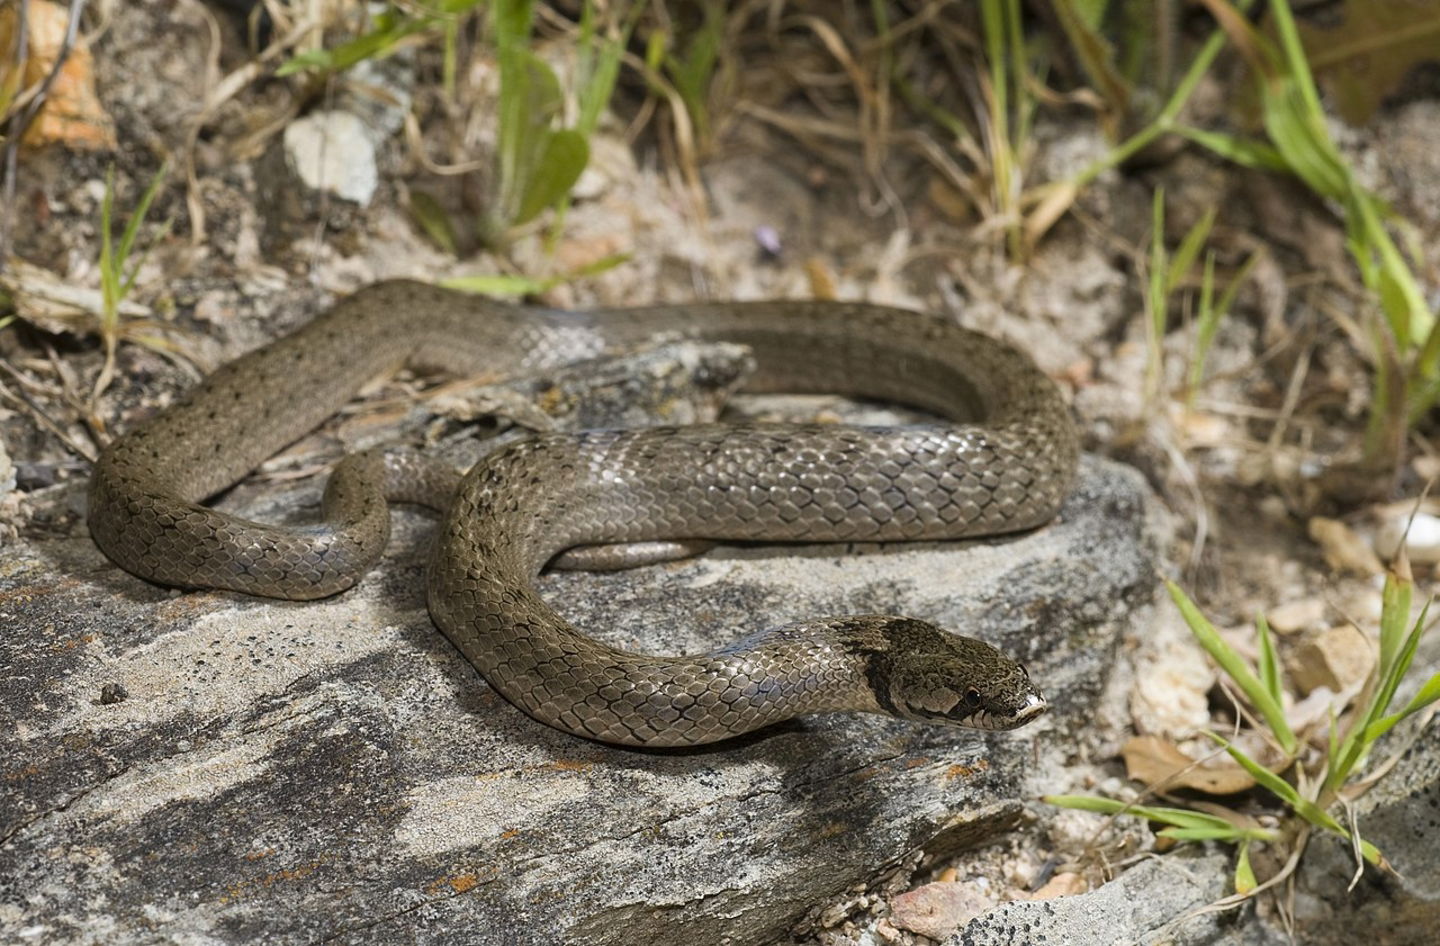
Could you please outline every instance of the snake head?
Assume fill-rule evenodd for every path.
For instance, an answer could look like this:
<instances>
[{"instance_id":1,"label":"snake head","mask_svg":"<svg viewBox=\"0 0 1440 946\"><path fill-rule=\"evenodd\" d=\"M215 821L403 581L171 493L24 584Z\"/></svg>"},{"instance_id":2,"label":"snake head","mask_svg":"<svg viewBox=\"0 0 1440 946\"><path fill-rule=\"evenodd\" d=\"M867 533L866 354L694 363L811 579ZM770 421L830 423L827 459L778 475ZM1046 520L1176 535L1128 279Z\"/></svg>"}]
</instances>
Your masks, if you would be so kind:
<instances>
[{"instance_id":1,"label":"snake head","mask_svg":"<svg viewBox=\"0 0 1440 946\"><path fill-rule=\"evenodd\" d=\"M982 641L955 635L924 622L904 618L888 626L883 633L890 646L871 653L869 680L878 702L887 713L906 719L993 731L1015 729L1044 714L1047 704L1023 666Z\"/></svg>"}]
</instances>

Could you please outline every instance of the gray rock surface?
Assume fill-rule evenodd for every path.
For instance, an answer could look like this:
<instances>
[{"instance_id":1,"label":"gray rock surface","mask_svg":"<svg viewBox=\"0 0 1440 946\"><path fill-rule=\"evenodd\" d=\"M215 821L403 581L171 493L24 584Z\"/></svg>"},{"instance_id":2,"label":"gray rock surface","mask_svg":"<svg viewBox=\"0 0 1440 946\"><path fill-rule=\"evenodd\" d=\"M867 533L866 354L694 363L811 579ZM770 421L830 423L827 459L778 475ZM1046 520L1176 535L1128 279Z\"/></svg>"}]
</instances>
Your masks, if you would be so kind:
<instances>
[{"instance_id":1,"label":"gray rock surface","mask_svg":"<svg viewBox=\"0 0 1440 946\"><path fill-rule=\"evenodd\" d=\"M1354 805L1361 836L1377 846L1399 874L1390 876L1369 868L1352 890L1348 889L1356 866L1348 844L1329 836L1314 838L1300 867L1297 926L1303 941L1319 944L1349 944L1361 939L1399 946L1422 946L1440 941L1440 730L1432 722L1402 757L1393 770Z\"/></svg>"},{"instance_id":2,"label":"gray rock surface","mask_svg":"<svg viewBox=\"0 0 1440 946\"><path fill-rule=\"evenodd\" d=\"M1249 907L1218 913L1192 912L1227 895L1233 856L1228 852L1185 849L1168 856L1158 856L1144 861L1100 887L1081 895L1034 901L1013 901L999 905L971 921L947 940L945 946L1093 946L1265 946L1282 944L1285 939L1248 920L1253 912Z\"/></svg>"},{"instance_id":3,"label":"gray rock surface","mask_svg":"<svg viewBox=\"0 0 1440 946\"><path fill-rule=\"evenodd\" d=\"M1052 697L1052 714L1035 727L995 737L858 716L802 720L702 752L640 753L584 742L538 725L496 696L429 623L421 584L432 517L402 509L384 562L353 591L323 602L279 603L216 593L177 594L130 577L99 555L83 527L83 488L71 482L30 496L36 511L22 540L0 553L0 717L0 848L0 927L27 942L508 943L760 943L783 934L804 915L922 846L934 853L978 844L1016 825L1024 779L1043 745L1065 745L1086 725L1113 662L1117 630L1155 590L1153 518L1145 485L1132 470L1090 458L1058 522L1031 534L983 542L873 547L721 547L696 560L612 574L555 573L543 580L544 593L572 620L612 644L662 653L708 649L770 624L821 613L888 611L913 614L992 641L1024 659ZM221 501L225 508L258 518L299 523L317 507L321 483L242 484Z\"/></svg>"}]
</instances>

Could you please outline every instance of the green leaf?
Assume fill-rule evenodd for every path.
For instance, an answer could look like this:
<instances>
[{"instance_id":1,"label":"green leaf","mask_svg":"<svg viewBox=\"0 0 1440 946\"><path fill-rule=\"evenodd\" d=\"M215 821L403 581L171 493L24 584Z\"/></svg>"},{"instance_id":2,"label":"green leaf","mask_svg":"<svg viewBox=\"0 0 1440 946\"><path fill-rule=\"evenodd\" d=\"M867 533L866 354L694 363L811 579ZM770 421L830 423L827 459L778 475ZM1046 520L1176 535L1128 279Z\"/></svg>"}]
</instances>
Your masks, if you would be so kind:
<instances>
[{"instance_id":1,"label":"green leaf","mask_svg":"<svg viewBox=\"0 0 1440 946\"><path fill-rule=\"evenodd\" d=\"M1284 751L1292 756L1298 748L1298 742L1290 728L1280 704L1252 672L1242 657L1226 644L1215 629L1183 591L1173 581L1165 580L1166 587L1195 638L1217 663L1235 682L1264 719Z\"/></svg>"},{"instance_id":2,"label":"green leaf","mask_svg":"<svg viewBox=\"0 0 1440 946\"><path fill-rule=\"evenodd\" d=\"M613 93L626 45L646 5L636 4L622 26L619 37L601 39L595 33L593 0L586 0L582 13L579 42L580 54L576 70L576 83L578 87L576 129L588 136L596 129L601 115Z\"/></svg>"},{"instance_id":3,"label":"green leaf","mask_svg":"<svg viewBox=\"0 0 1440 946\"><path fill-rule=\"evenodd\" d=\"M507 226L516 222L520 210L533 186L532 179L541 172L543 156L552 134L551 124L563 107L563 97L558 79L546 63L527 49L502 47L500 53L501 84L497 154L499 185L498 225Z\"/></svg>"},{"instance_id":4,"label":"green leaf","mask_svg":"<svg viewBox=\"0 0 1440 946\"><path fill-rule=\"evenodd\" d=\"M584 170L589 158L588 141L584 135L573 129L562 129L547 136L516 212L512 219L512 224L522 224L532 219L545 209L557 203L567 195Z\"/></svg>"},{"instance_id":5,"label":"green leaf","mask_svg":"<svg viewBox=\"0 0 1440 946\"><path fill-rule=\"evenodd\" d=\"M534 0L492 0L490 13L497 46L502 51L519 49L525 46L531 33L534 13Z\"/></svg>"},{"instance_id":6,"label":"green leaf","mask_svg":"<svg viewBox=\"0 0 1440 946\"><path fill-rule=\"evenodd\" d=\"M428 237L442 249L452 255L458 255L458 245L456 233L449 216L434 197L426 192L412 189L409 193L409 206L413 217Z\"/></svg>"},{"instance_id":7,"label":"green leaf","mask_svg":"<svg viewBox=\"0 0 1440 946\"><path fill-rule=\"evenodd\" d=\"M1302 21L1298 29L1304 40L1308 61L1313 71L1321 75L1340 115L1350 124L1358 126L1367 124L1386 98L1395 92L1412 69L1426 61L1434 61L1440 48L1440 5L1412 0L1347 0L1342 20L1329 28Z\"/></svg>"}]
</instances>

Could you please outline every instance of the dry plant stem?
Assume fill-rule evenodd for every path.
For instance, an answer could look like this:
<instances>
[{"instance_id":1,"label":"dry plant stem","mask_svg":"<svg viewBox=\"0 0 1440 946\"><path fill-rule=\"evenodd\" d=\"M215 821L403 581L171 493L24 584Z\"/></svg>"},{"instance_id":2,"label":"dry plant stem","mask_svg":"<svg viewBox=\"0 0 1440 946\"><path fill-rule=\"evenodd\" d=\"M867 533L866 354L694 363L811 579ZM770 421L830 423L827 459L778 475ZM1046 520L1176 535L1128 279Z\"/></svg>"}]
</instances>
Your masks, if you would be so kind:
<instances>
[{"instance_id":1,"label":"dry plant stem","mask_svg":"<svg viewBox=\"0 0 1440 946\"><path fill-rule=\"evenodd\" d=\"M1208 523L1209 519L1207 502L1198 476L1188 461L1183 450L1168 435L1160 438L1160 445L1189 492L1195 508L1195 533L1187 563L1187 568L1191 575L1197 572L1202 563L1204 549L1208 536Z\"/></svg>"},{"instance_id":2,"label":"dry plant stem","mask_svg":"<svg viewBox=\"0 0 1440 946\"><path fill-rule=\"evenodd\" d=\"M1303 383L1308 374L1310 362L1313 352L1313 345L1307 345L1302 351L1294 367L1277 417L1267 442L1267 450L1272 469L1274 465L1274 459L1281 446L1290 421L1294 414L1303 390Z\"/></svg>"},{"instance_id":3,"label":"dry plant stem","mask_svg":"<svg viewBox=\"0 0 1440 946\"><path fill-rule=\"evenodd\" d=\"M890 119L887 76L871 76L858 63L843 39L833 27L817 17L802 16L788 19L782 26L799 26L810 30L845 71L858 104L858 115L855 122L862 147L862 165L889 207L898 207L898 198L884 173L884 158L886 153Z\"/></svg>"},{"instance_id":4,"label":"dry plant stem","mask_svg":"<svg viewBox=\"0 0 1440 946\"><path fill-rule=\"evenodd\" d=\"M487 170L492 166L490 161L477 160L453 164L439 164L429 155L418 120L413 113L406 113L403 126L406 140L411 155L426 172L441 176L457 176Z\"/></svg>"},{"instance_id":5,"label":"dry plant stem","mask_svg":"<svg viewBox=\"0 0 1440 946\"><path fill-rule=\"evenodd\" d=\"M651 69L643 59L627 51L621 55L624 62L643 76L652 87L659 89L669 105L677 151L677 160L696 220L703 224L708 218L708 207L698 169L697 150L693 126L683 99L675 88L663 76Z\"/></svg>"},{"instance_id":6,"label":"dry plant stem","mask_svg":"<svg viewBox=\"0 0 1440 946\"><path fill-rule=\"evenodd\" d=\"M1021 205L1037 205L1026 225L1026 241L1034 245L1073 202L1073 194L1086 187L1103 173L1123 163L1177 126L1179 114L1226 43L1225 31L1217 29L1208 39L1154 121L1068 180L1043 185L1022 196ZM1047 199L1070 193L1072 198L1059 207L1047 206ZM1241 0L1240 8L1247 11L1254 3Z\"/></svg>"},{"instance_id":7,"label":"dry plant stem","mask_svg":"<svg viewBox=\"0 0 1440 946\"><path fill-rule=\"evenodd\" d=\"M99 411L99 399L113 379L115 371L115 354L119 339L114 334L102 333L102 338L105 350L104 360L101 369L94 382L85 414L86 423L99 442L104 443L109 439L104 420Z\"/></svg>"},{"instance_id":8,"label":"dry plant stem","mask_svg":"<svg viewBox=\"0 0 1440 946\"><path fill-rule=\"evenodd\" d=\"M1260 894L1290 879L1297 868L1313 829L1309 823L1302 821L1296 831L1294 844L1284 865L1275 875L1260 883L1247 893L1230 895L1207 905L1193 909L1176 918L1172 923L1178 923L1211 913L1221 912L1243 905Z\"/></svg>"},{"instance_id":9,"label":"dry plant stem","mask_svg":"<svg viewBox=\"0 0 1440 946\"><path fill-rule=\"evenodd\" d=\"M186 204L190 224L192 245L199 245L206 240L206 221L195 164L195 150L200 132L223 104L236 96L251 83L265 74L276 59L299 44L316 28L318 21L307 17L255 57L218 80L213 79L218 69L220 45L218 26L207 10L206 15L211 27L211 47L207 54L207 68L203 103L187 131L182 153L187 185ZM273 120L250 134L247 139L247 147L252 148L282 130L299 112L300 102L292 98L290 104Z\"/></svg>"},{"instance_id":10,"label":"dry plant stem","mask_svg":"<svg viewBox=\"0 0 1440 946\"><path fill-rule=\"evenodd\" d=\"M62 426L48 415L24 390L23 385L13 391L6 385L0 382L0 394L13 404L17 404L32 415L40 425L47 429L73 454L89 463L94 463L96 456L94 452L78 443L65 432ZM21 377L6 361L0 360L0 366L19 381Z\"/></svg>"},{"instance_id":11,"label":"dry plant stem","mask_svg":"<svg viewBox=\"0 0 1440 946\"><path fill-rule=\"evenodd\" d=\"M3 213L0 217L0 273L4 270L5 262L8 258L20 142L45 101L49 90L57 79L74 45L86 0L70 0L67 27L54 62L25 109L11 124L7 134L4 164ZM29 6L28 0L20 0L16 68L23 60L27 33Z\"/></svg>"}]
</instances>

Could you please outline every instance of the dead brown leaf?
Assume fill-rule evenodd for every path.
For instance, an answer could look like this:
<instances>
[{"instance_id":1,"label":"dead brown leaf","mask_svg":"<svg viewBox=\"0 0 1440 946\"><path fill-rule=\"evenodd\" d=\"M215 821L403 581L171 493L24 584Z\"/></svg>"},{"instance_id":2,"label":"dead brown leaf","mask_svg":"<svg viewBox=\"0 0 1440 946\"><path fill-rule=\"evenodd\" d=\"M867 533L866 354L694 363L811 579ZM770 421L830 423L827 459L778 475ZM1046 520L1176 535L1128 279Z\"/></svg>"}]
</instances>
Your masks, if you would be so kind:
<instances>
[{"instance_id":1,"label":"dead brown leaf","mask_svg":"<svg viewBox=\"0 0 1440 946\"><path fill-rule=\"evenodd\" d=\"M83 35L77 38L48 92L43 106L25 133L23 143L31 149L57 143L74 150L113 150L116 146L113 122L101 105L96 90L92 56ZM14 62L0 62L0 86L21 92L38 88L53 68L62 50L71 15L65 6L46 0L32 0L28 8L29 53L20 76L13 75ZM11 4L0 10L0 48L9 52L15 45L19 5Z\"/></svg>"},{"instance_id":2,"label":"dead brown leaf","mask_svg":"<svg viewBox=\"0 0 1440 946\"><path fill-rule=\"evenodd\" d=\"M1121 750L1130 778L1148 785L1163 783L1166 789L1193 788L1210 794L1227 795L1247 790L1256 784L1253 778L1242 768L1227 757L1216 758L1200 765L1172 743L1160 737L1147 735L1131 738Z\"/></svg>"},{"instance_id":3,"label":"dead brown leaf","mask_svg":"<svg viewBox=\"0 0 1440 946\"><path fill-rule=\"evenodd\" d=\"M1348 123L1363 124L1373 116L1387 95L1394 93L1408 74L1420 63L1440 60L1440 0L1346 0L1344 22L1333 28L1323 28L1302 22L1298 26L1310 65L1332 96L1341 115Z\"/></svg>"}]
</instances>

